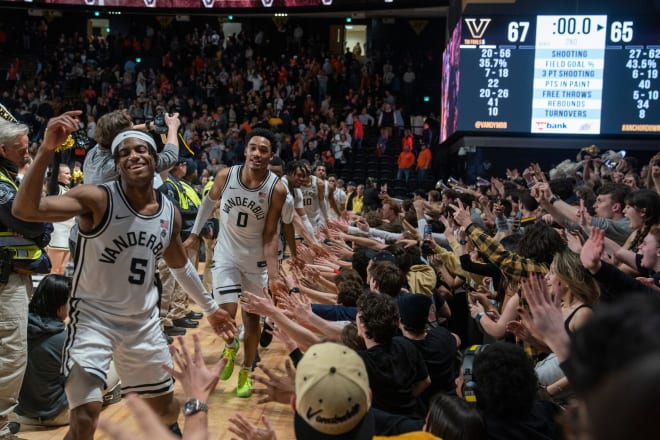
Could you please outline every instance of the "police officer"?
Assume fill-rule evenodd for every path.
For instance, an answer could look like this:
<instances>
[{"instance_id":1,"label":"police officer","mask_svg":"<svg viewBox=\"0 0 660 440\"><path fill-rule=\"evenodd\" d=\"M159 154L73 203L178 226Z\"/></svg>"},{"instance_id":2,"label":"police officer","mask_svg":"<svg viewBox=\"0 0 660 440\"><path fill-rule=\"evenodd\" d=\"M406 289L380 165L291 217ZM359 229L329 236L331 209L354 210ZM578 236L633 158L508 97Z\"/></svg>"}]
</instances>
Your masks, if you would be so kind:
<instances>
[{"instance_id":1,"label":"police officer","mask_svg":"<svg viewBox=\"0 0 660 440\"><path fill-rule=\"evenodd\" d=\"M18 187L15 180L19 168L29 159L28 150L28 129L26 125L0 119L0 324L0 382L0 440L19 439L9 431L8 415L16 408L27 361L27 327L28 305L32 287L31 273L48 273L50 265L46 252L42 250L49 243L53 224L20 221L12 215L11 211Z\"/></svg>"}]
</instances>

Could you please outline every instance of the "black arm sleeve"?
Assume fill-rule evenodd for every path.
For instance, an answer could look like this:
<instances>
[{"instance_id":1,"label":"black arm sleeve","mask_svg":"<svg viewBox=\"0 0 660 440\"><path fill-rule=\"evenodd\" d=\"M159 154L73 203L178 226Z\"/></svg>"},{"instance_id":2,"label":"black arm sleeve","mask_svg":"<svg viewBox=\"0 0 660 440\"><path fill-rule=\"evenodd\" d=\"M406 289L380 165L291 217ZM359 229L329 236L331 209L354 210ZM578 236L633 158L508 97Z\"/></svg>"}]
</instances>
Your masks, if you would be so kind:
<instances>
[{"instance_id":1,"label":"black arm sleeve","mask_svg":"<svg viewBox=\"0 0 660 440\"><path fill-rule=\"evenodd\" d=\"M602 262L601 268L594 276L601 286L605 286L605 291L603 292L602 299L607 302L614 302L620 299L625 295L635 292L653 295L659 295L658 291L640 282L631 276L621 271L614 266L606 262Z\"/></svg>"}]
</instances>

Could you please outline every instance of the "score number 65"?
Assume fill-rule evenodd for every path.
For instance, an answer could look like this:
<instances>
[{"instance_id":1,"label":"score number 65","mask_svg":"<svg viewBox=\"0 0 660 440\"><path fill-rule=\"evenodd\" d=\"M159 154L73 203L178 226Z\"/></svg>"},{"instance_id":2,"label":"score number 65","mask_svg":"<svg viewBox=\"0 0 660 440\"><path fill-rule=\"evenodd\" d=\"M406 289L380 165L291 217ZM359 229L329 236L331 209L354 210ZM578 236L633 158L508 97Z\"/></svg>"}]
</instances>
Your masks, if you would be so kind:
<instances>
[{"instance_id":1,"label":"score number 65","mask_svg":"<svg viewBox=\"0 0 660 440\"><path fill-rule=\"evenodd\" d=\"M633 29L634 21L613 21L610 30L610 40L615 43L622 42L628 43L632 41L633 37Z\"/></svg>"}]
</instances>

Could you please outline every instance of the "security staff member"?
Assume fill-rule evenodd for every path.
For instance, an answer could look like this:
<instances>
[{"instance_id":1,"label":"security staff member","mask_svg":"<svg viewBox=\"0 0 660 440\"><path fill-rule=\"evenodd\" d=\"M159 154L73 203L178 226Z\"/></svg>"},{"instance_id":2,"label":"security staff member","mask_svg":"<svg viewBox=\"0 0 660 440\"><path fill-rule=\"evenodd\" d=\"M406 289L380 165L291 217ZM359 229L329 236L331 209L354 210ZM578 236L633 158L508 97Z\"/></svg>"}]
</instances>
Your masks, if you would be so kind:
<instances>
[{"instance_id":1,"label":"security staff member","mask_svg":"<svg viewBox=\"0 0 660 440\"><path fill-rule=\"evenodd\" d=\"M186 328L195 328L199 325L195 319L201 319L203 315L190 310L188 296L181 286L174 280L169 269L164 262L159 262L158 266L162 285L161 304L161 320L167 335L172 336L183 334ZM172 168L167 179L158 190L167 196L177 207L182 215L181 239L186 240L194 223L201 200L199 196L191 185L185 181L184 177L194 165L193 161L180 156L176 166ZM196 268L199 258L199 245L187 249L188 257Z\"/></svg>"},{"instance_id":2,"label":"security staff member","mask_svg":"<svg viewBox=\"0 0 660 440\"><path fill-rule=\"evenodd\" d=\"M27 323L29 296L31 296L32 283L30 274L33 272L46 273L50 270L50 265L46 252L41 250L49 243L53 224L27 222L19 220L12 216L11 211L18 187L15 180L19 168L29 159L28 150L28 129L26 125L0 119L0 322L2 326L0 330L0 416L0 439L8 438L12 436L9 430L8 416L17 405L27 361Z\"/></svg>"}]
</instances>

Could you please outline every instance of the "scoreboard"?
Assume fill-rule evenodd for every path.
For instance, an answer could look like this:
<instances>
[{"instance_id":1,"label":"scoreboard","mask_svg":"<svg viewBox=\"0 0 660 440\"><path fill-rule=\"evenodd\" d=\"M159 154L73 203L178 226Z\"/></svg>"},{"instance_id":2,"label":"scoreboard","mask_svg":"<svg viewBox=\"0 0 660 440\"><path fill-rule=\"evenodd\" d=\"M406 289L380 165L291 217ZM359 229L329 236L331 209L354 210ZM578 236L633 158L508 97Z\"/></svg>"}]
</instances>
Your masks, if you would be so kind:
<instances>
[{"instance_id":1,"label":"scoreboard","mask_svg":"<svg viewBox=\"0 0 660 440\"><path fill-rule=\"evenodd\" d=\"M614 17L603 15L541 15L533 17L464 17L457 26L445 52L443 78L443 141L455 131L499 133L591 135L660 135L660 26L656 17Z\"/></svg>"}]
</instances>

